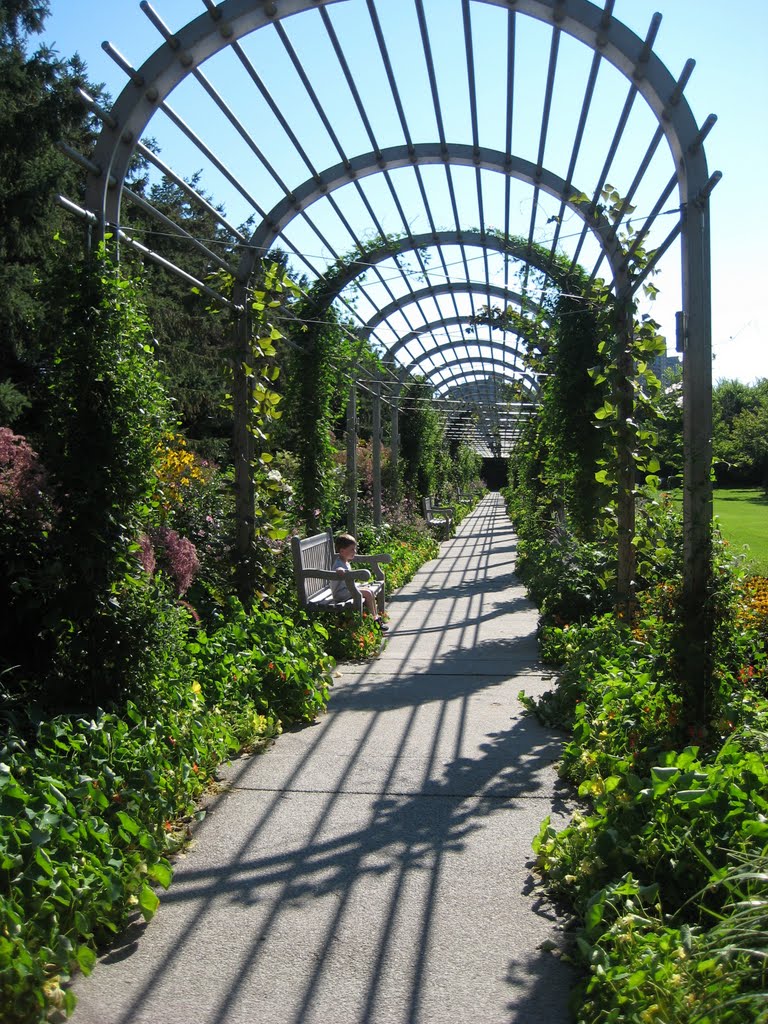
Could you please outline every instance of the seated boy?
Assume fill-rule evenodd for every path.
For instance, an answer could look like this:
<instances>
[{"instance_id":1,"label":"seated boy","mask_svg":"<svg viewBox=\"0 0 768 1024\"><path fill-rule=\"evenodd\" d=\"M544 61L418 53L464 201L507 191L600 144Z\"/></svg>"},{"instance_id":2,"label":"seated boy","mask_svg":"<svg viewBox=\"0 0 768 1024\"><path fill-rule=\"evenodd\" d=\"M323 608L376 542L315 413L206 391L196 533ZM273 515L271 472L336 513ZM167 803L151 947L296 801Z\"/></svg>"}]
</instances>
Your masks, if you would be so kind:
<instances>
[{"instance_id":1,"label":"seated boy","mask_svg":"<svg viewBox=\"0 0 768 1024\"><path fill-rule=\"evenodd\" d=\"M340 579L331 583L331 588L335 601L341 601L348 600L351 596L343 576L345 572L353 569L351 562L357 551L357 540L349 534L339 534L335 540L335 547L337 555L332 565ZM359 585L358 589L364 600L367 611L373 617L374 623L384 632L388 630L388 626L383 622L379 614L374 591L368 587Z\"/></svg>"}]
</instances>

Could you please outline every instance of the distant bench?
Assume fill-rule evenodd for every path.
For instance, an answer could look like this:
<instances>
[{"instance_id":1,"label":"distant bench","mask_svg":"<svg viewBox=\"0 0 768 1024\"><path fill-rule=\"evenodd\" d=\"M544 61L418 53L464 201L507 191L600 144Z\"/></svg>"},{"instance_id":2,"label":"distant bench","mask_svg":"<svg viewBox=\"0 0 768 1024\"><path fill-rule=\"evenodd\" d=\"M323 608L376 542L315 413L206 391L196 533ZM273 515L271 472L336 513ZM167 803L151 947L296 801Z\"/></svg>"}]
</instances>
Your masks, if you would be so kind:
<instances>
[{"instance_id":1,"label":"distant bench","mask_svg":"<svg viewBox=\"0 0 768 1024\"><path fill-rule=\"evenodd\" d=\"M446 506L439 506L435 505L432 497L428 496L422 498L422 507L423 515L428 525L435 528L443 538L447 538L450 534L454 523L455 513L453 508Z\"/></svg>"},{"instance_id":2,"label":"distant bench","mask_svg":"<svg viewBox=\"0 0 768 1024\"><path fill-rule=\"evenodd\" d=\"M330 583L340 580L339 574L331 568L336 557L333 536L329 531L301 539L295 535L291 541L295 582L301 607L309 610L328 606L337 609L352 608L362 615L364 608L364 599L358 588L359 583L374 592L380 615L385 609L385 578L379 564L391 562L391 554L354 555L352 563L370 564L370 571L365 568L355 569L345 572L343 578L351 597L341 601L335 600Z\"/></svg>"}]
</instances>

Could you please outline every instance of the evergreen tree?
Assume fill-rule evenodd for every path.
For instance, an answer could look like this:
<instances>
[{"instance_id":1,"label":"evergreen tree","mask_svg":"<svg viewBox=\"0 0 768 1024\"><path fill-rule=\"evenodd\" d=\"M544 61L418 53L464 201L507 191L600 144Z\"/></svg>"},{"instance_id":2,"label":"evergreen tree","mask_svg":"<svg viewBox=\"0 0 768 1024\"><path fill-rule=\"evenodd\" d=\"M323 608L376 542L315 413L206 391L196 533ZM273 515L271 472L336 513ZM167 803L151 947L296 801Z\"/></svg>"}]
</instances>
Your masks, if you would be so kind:
<instances>
[{"instance_id":1,"label":"evergreen tree","mask_svg":"<svg viewBox=\"0 0 768 1024\"><path fill-rule=\"evenodd\" d=\"M30 53L29 36L42 30L49 4L32 0L0 0L0 225L0 420L19 420L36 388L37 338L43 316L36 295L38 283L47 275L55 232L76 239L81 229L55 202L59 192L77 198L82 188L82 172L56 147L60 139L87 153L94 139L89 115L76 96L76 85L87 86L84 66L77 56L63 61L50 48L40 47Z\"/></svg>"}]
</instances>

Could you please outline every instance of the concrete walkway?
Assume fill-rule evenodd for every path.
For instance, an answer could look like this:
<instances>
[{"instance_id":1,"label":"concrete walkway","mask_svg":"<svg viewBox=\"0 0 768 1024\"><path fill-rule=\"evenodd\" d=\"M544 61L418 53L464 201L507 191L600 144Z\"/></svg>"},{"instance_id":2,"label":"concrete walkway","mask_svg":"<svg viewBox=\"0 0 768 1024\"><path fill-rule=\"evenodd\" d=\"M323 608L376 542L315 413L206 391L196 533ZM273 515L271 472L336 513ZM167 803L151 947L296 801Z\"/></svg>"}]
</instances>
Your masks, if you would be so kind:
<instances>
[{"instance_id":1,"label":"concrete walkway","mask_svg":"<svg viewBox=\"0 0 768 1024\"><path fill-rule=\"evenodd\" d=\"M516 540L499 495L488 495L441 551L389 604L391 633L378 660L340 669L327 716L311 727L281 736L264 756L241 759L228 771L229 786L198 830L152 923L129 934L75 988L80 1001L73 1024L515 1024L566 1024L570 974L556 957L537 948L544 940L560 938L552 912L531 889L531 842L544 815L564 813L552 764L559 754L559 739L522 713L517 692L539 693L551 685L542 679L535 639L537 614L513 573Z\"/></svg>"}]
</instances>

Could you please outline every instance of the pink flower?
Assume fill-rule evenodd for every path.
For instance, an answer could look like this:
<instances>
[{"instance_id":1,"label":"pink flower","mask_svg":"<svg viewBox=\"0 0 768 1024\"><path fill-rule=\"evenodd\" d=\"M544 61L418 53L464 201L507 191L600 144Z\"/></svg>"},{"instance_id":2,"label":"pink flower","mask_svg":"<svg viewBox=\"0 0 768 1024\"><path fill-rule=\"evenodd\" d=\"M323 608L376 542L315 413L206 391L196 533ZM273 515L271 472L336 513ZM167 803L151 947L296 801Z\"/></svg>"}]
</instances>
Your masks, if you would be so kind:
<instances>
[{"instance_id":1,"label":"pink flower","mask_svg":"<svg viewBox=\"0 0 768 1024\"><path fill-rule=\"evenodd\" d=\"M175 581L177 592L179 596L183 595L190 587L199 569L199 562L194 544L186 538L180 536L177 532L165 527L152 531L152 538L154 542L156 551L161 547L163 556L162 560L163 566Z\"/></svg>"},{"instance_id":2,"label":"pink flower","mask_svg":"<svg viewBox=\"0 0 768 1024\"><path fill-rule=\"evenodd\" d=\"M140 550L138 554L138 560L143 570L150 576L154 574L156 567L156 557L154 548L150 539L146 534L142 534L139 538L139 544Z\"/></svg>"}]
</instances>

